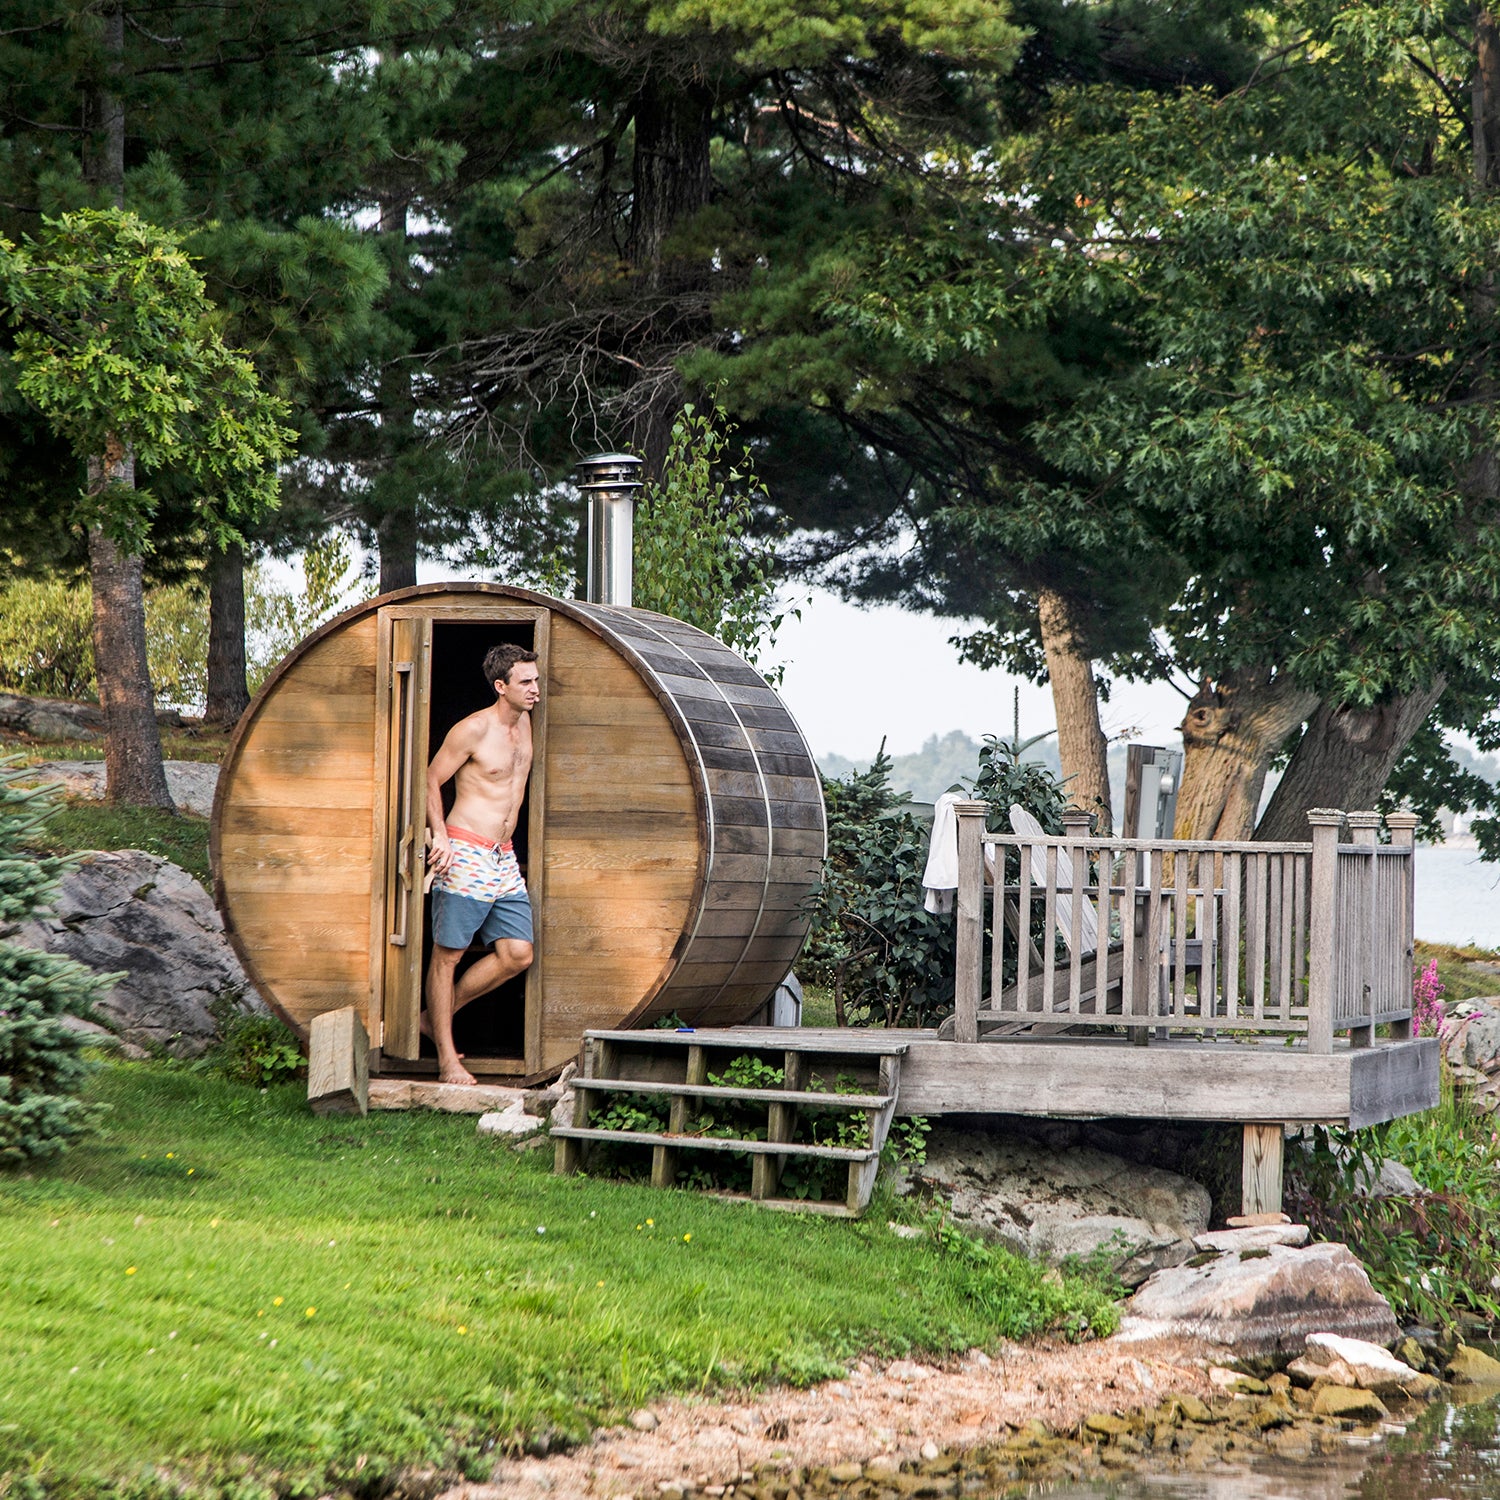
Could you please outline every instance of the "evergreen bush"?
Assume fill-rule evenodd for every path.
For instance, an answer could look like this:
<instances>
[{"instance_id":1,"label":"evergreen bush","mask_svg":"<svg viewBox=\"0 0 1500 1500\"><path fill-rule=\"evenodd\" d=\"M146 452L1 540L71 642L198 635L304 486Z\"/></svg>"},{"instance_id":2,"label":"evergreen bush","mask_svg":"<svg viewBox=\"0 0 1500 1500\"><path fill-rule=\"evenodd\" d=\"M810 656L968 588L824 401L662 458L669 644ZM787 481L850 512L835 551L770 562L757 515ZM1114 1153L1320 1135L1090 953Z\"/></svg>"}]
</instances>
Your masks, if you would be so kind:
<instances>
[{"instance_id":1,"label":"evergreen bush","mask_svg":"<svg viewBox=\"0 0 1500 1500\"><path fill-rule=\"evenodd\" d=\"M49 1159L89 1127L94 1110L77 1096L89 1070L84 1038L64 1025L65 1015L88 1016L95 999L114 981L72 960L48 954L11 942L0 941L0 1165L13 1166ZM49 795L36 789L24 790L16 784L22 773L12 762L0 762L0 934L45 909L69 861L30 853L27 847L46 819Z\"/></svg>"}]
</instances>

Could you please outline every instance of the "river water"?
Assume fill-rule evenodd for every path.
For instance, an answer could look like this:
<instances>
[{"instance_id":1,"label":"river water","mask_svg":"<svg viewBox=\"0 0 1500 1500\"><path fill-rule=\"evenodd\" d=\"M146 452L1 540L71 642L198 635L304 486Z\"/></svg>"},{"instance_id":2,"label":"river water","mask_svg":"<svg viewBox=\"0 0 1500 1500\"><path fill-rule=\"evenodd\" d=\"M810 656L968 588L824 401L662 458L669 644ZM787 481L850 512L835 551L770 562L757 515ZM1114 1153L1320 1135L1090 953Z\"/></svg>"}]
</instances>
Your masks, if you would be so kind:
<instances>
[{"instance_id":1,"label":"river water","mask_svg":"<svg viewBox=\"0 0 1500 1500\"><path fill-rule=\"evenodd\" d=\"M1046 1492L1052 1500L1225 1500L1496 1500L1500 1495L1500 1396L1491 1395L1471 1403L1438 1403L1421 1414L1406 1432L1338 1455L1296 1462L1268 1457L1241 1469L1125 1479L1102 1484L1064 1485Z\"/></svg>"},{"instance_id":2,"label":"river water","mask_svg":"<svg viewBox=\"0 0 1500 1500\"><path fill-rule=\"evenodd\" d=\"M1415 929L1417 937L1428 942L1460 944L1475 943L1483 947L1500 947L1500 865L1480 862L1477 849L1445 845L1419 846L1416 852L1415 887Z\"/></svg>"}]
</instances>

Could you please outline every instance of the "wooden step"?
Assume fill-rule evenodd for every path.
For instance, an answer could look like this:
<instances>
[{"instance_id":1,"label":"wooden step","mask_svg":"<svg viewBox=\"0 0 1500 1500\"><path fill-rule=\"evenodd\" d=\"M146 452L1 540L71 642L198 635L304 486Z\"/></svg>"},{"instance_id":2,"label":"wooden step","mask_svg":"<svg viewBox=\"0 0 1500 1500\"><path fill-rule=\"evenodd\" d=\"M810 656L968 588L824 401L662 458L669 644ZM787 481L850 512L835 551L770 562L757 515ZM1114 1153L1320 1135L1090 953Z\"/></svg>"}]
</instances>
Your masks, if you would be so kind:
<instances>
[{"instance_id":1,"label":"wooden step","mask_svg":"<svg viewBox=\"0 0 1500 1500\"><path fill-rule=\"evenodd\" d=\"M566 1126L553 1128L551 1135L560 1138L688 1148L756 1154L821 1158L865 1163L879 1156L880 1147L855 1148L828 1146L806 1143L779 1142L733 1137L703 1136L665 1132L646 1132Z\"/></svg>"},{"instance_id":2,"label":"wooden step","mask_svg":"<svg viewBox=\"0 0 1500 1500\"><path fill-rule=\"evenodd\" d=\"M811 1090L696 1085L649 1079L607 1078L590 1077L575 1084L590 1091L663 1095L734 1101L798 1104L816 1108L827 1107L855 1110L883 1107L892 1097L888 1095L848 1094Z\"/></svg>"},{"instance_id":3,"label":"wooden step","mask_svg":"<svg viewBox=\"0 0 1500 1500\"><path fill-rule=\"evenodd\" d=\"M729 1028L710 1031L589 1031L585 1036L584 1074L576 1079L574 1124L553 1127L558 1173L582 1170L585 1146L598 1142L652 1148L652 1183L659 1188L677 1187L678 1156L683 1152L741 1153L752 1160L750 1201L779 1208L857 1216L868 1204L898 1095L900 1067L908 1042L864 1033L804 1035L798 1028ZM590 1124L595 1099L612 1094L663 1096L671 1100L668 1128L660 1131L607 1130ZM777 1192L785 1164L798 1158L846 1163L847 1179L842 1204L787 1197ZM761 1088L708 1084L710 1049L748 1054L782 1053L783 1088ZM765 1108L765 1139L698 1135L688 1132L690 1106L701 1100ZM863 1148L794 1141L800 1111L863 1113L868 1121L869 1144ZM847 1059L851 1067L878 1065L879 1093L843 1094L801 1087L813 1066L825 1069L828 1059ZM681 1068L681 1077L663 1079L622 1076L653 1055L665 1072Z\"/></svg>"}]
</instances>

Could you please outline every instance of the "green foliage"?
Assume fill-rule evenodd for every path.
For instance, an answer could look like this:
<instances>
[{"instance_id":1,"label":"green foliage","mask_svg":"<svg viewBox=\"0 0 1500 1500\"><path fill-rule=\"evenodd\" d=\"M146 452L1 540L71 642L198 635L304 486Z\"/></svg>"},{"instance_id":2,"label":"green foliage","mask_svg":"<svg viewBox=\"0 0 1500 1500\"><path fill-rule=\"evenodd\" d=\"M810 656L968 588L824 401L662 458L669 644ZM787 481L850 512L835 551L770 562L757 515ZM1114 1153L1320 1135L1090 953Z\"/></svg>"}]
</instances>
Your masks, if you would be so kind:
<instances>
[{"instance_id":1,"label":"green foliage","mask_svg":"<svg viewBox=\"0 0 1500 1500\"><path fill-rule=\"evenodd\" d=\"M931 832L889 787L890 760L883 747L868 770L837 780L823 778L829 828L829 852L822 885L811 900L812 928L800 967L809 982L832 989L839 1024L935 1026L952 1011L954 975L954 924L952 918L926 912L922 884ZM1048 832L1062 832L1060 815L1066 802L1060 781L1043 765L1018 759L1023 749L986 735L973 791L991 802L990 831L1010 832L1008 809L1015 802L1027 807ZM1033 939L1046 943L1044 913L1035 915ZM1009 878L1018 879L1018 862L1013 855Z\"/></svg>"},{"instance_id":2,"label":"green foliage","mask_svg":"<svg viewBox=\"0 0 1500 1500\"><path fill-rule=\"evenodd\" d=\"M1456 1324L1462 1314L1477 1314L1492 1325L1500 1323L1500 1130L1495 1119L1457 1094L1445 1070L1438 1108L1354 1133L1316 1127L1288 1157L1288 1208L1320 1237L1355 1244L1373 1285L1390 1301L1398 1316L1442 1327ZM1374 1196L1382 1161L1388 1157L1407 1165L1423 1189L1419 1193Z\"/></svg>"},{"instance_id":3,"label":"green foliage","mask_svg":"<svg viewBox=\"0 0 1500 1500\"><path fill-rule=\"evenodd\" d=\"M886 1151L893 1161L919 1166L925 1164L927 1152L927 1138L931 1130L931 1122L925 1115L893 1118L888 1133Z\"/></svg>"},{"instance_id":4,"label":"green foliage","mask_svg":"<svg viewBox=\"0 0 1500 1500\"><path fill-rule=\"evenodd\" d=\"M352 565L348 546L342 536L335 532L309 545L302 553L302 586L300 592L273 584L263 567L253 564L246 572L247 675L251 692L257 690L272 670L301 640L335 614L372 594Z\"/></svg>"},{"instance_id":5,"label":"green foliage","mask_svg":"<svg viewBox=\"0 0 1500 1500\"><path fill-rule=\"evenodd\" d=\"M637 514L634 561L634 604L686 621L717 637L755 665L772 647L785 614L776 612L776 586L773 579L774 549L752 535L756 514L769 506L766 489L756 476L748 448L735 461L727 453L732 428L720 407L703 414L688 404L673 425L670 446L660 479L645 486ZM779 683L781 668L766 670L767 679Z\"/></svg>"},{"instance_id":6,"label":"green foliage","mask_svg":"<svg viewBox=\"0 0 1500 1500\"><path fill-rule=\"evenodd\" d=\"M928 852L928 831L888 785L890 760L883 747L869 769L840 780L823 780L829 830L829 853L821 886L809 902L813 926L799 968L811 982L831 988L840 1024L933 1026L952 1010L953 996L954 928L951 918L936 916L924 910L921 880Z\"/></svg>"},{"instance_id":7,"label":"green foliage","mask_svg":"<svg viewBox=\"0 0 1500 1500\"><path fill-rule=\"evenodd\" d=\"M78 962L0 940L0 1165L12 1167L53 1158L90 1127L95 1112L78 1096L90 1069L83 1055L84 1038L64 1025L66 1015L89 1016L93 1001L112 984L114 976L99 976ZM12 764L0 761L0 927L25 921L46 908L67 862L26 852L47 814L48 800L37 790L23 791L15 785L18 773Z\"/></svg>"},{"instance_id":8,"label":"green foliage","mask_svg":"<svg viewBox=\"0 0 1500 1500\"><path fill-rule=\"evenodd\" d=\"M725 1067L721 1074L707 1074L708 1082L714 1086L737 1088L782 1088L784 1081L784 1069L776 1067L749 1053L734 1057Z\"/></svg>"},{"instance_id":9,"label":"green foliage","mask_svg":"<svg viewBox=\"0 0 1500 1500\"><path fill-rule=\"evenodd\" d=\"M174 815L161 810L79 800L61 803L51 810L44 823L29 830L24 836L27 848L64 855L94 850L139 849L168 859L193 875L207 889L211 884L208 819L185 814Z\"/></svg>"},{"instance_id":10,"label":"green foliage","mask_svg":"<svg viewBox=\"0 0 1500 1500\"><path fill-rule=\"evenodd\" d=\"M220 1020L223 1034L222 1043L209 1055L209 1066L229 1079L263 1088L305 1077L307 1062L296 1036L277 1017L266 1015L244 1015L221 1006Z\"/></svg>"},{"instance_id":11,"label":"green foliage","mask_svg":"<svg viewBox=\"0 0 1500 1500\"><path fill-rule=\"evenodd\" d=\"M95 697L95 675L92 636L92 608L88 590L57 580L12 579L0 586L0 689L21 694L80 700Z\"/></svg>"},{"instance_id":12,"label":"green foliage","mask_svg":"<svg viewBox=\"0 0 1500 1500\"><path fill-rule=\"evenodd\" d=\"M611 1094L605 1107L591 1112L589 1119L590 1128L635 1132L660 1132L667 1128L667 1100L663 1095L645 1095Z\"/></svg>"},{"instance_id":13,"label":"green foliage","mask_svg":"<svg viewBox=\"0 0 1500 1500\"><path fill-rule=\"evenodd\" d=\"M1041 1270L999 1247L976 1240L957 1228L941 1211L935 1211L928 1222L941 1251L963 1279L970 1297L998 1322L1022 1318L1035 1326L1044 1326L1071 1341L1110 1336L1119 1326L1119 1311L1113 1296L1114 1287L1089 1280L1048 1279L1046 1275L1017 1275L1021 1268L1034 1273Z\"/></svg>"},{"instance_id":14,"label":"green foliage","mask_svg":"<svg viewBox=\"0 0 1500 1500\"><path fill-rule=\"evenodd\" d=\"M277 497L275 464L289 452L294 433L284 427L287 403L263 391L248 360L228 349L215 329L203 282L174 235L128 213L113 209L80 211L45 220L42 234L18 247L0 237L0 276L15 333L15 389L48 420L81 460L95 458L126 447L147 471L170 466L186 475L196 489L199 516L220 544L236 537L238 523L274 506ZM83 525L100 527L128 552L144 550L155 503L148 489L115 484L80 495L75 516Z\"/></svg>"},{"instance_id":15,"label":"green foliage","mask_svg":"<svg viewBox=\"0 0 1500 1500\"><path fill-rule=\"evenodd\" d=\"M0 690L73 699L96 698L90 590L59 580L13 579L0 585ZM263 565L252 564L246 571L247 674L252 692L299 641L338 611L369 595L350 560L347 543L337 533L308 546L302 554L301 589L277 585ZM208 600L197 583L153 587L146 595L147 656L157 702L192 709L202 707L207 688Z\"/></svg>"}]
</instances>

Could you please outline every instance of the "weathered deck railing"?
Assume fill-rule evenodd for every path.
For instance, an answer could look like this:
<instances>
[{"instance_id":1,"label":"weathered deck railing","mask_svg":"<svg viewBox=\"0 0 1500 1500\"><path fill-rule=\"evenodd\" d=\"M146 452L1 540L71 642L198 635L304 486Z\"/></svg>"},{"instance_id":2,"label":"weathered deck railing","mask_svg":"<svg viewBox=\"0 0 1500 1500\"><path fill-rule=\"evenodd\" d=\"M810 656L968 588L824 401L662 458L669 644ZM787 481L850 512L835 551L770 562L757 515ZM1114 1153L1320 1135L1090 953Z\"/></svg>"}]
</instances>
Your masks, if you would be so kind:
<instances>
[{"instance_id":1,"label":"weathered deck railing","mask_svg":"<svg viewBox=\"0 0 1500 1500\"><path fill-rule=\"evenodd\" d=\"M1168 1034L1272 1033L1302 1037L1309 1052L1331 1052L1335 1033L1347 1031L1354 1046L1372 1045L1377 1025L1389 1023L1393 1040L1411 1035L1414 814L1389 815L1390 844L1378 844L1379 814L1313 809L1309 843L1244 843L1103 839L1088 834L1085 815L1072 815L1062 837L999 835L984 831L987 803L958 803L959 875L954 1037L961 1041L1028 1025L1127 1028L1137 1042ZM989 1004L982 1008L986 892L992 903ZM1354 842L1339 843L1340 827L1347 819Z\"/></svg>"}]
</instances>

